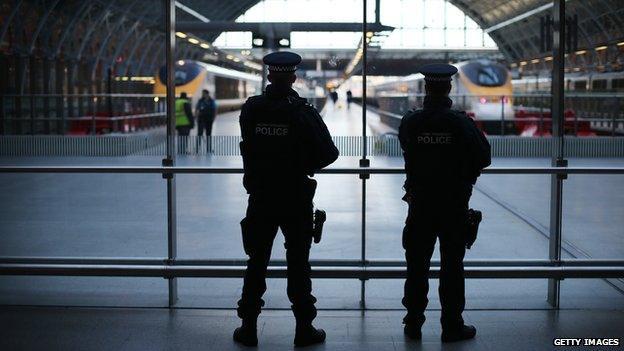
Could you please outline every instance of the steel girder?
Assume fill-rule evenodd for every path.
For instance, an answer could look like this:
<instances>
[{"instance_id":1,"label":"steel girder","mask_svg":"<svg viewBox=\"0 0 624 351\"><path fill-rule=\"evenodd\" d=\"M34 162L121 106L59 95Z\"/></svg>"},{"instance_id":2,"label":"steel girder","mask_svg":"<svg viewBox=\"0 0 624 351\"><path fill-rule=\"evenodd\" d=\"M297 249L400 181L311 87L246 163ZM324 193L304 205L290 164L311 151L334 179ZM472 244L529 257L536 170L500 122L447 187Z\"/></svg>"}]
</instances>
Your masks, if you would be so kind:
<instances>
[{"instance_id":1,"label":"steel girder","mask_svg":"<svg viewBox=\"0 0 624 351\"><path fill-rule=\"evenodd\" d=\"M91 78L94 79L95 77L95 73L98 64L101 59L103 54L106 49L110 49L108 48L110 40L119 29L126 19L126 14L131 11L136 4L137 4L138 0L133 0L128 3L122 15L117 18L116 21L111 24L107 24L107 30L103 32L104 36L102 41L98 43L99 49L92 62L92 69Z\"/></svg>"}]
</instances>

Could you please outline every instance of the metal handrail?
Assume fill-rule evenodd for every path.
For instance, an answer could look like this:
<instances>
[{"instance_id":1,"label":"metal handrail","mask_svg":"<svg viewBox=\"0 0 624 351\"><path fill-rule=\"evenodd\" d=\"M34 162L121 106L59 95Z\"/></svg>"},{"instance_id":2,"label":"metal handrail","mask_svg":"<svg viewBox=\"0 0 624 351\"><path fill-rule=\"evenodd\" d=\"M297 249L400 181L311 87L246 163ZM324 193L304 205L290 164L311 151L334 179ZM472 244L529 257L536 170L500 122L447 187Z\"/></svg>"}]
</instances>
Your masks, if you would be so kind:
<instances>
[{"instance_id":1,"label":"metal handrail","mask_svg":"<svg viewBox=\"0 0 624 351\"><path fill-rule=\"evenodd\" d=\"M243 266L247 263L247 259L209 259L181 258L169 259L165 257L67 257L27 256L0 256L0 264L62 264L85 265L108 265L112 264L133 265L160 265L164 263L176 266L204 266L208 267L219 266ZM463 265L467 267L526 267L535 266L556 267L560 266L579 267L624 267L624 259L567 259L557 262L546 259L465 259ZM406 267L406 261L395 259L381 259L365 260L364 265L360 259L310 259L310 266L315 267L335 266L340 267ZM288 265L285 259L276 259L269 262L269 266L279 267ZM431 259L431 267L440 267L440 259Z\"/></svg>"},{"instance_id":2,"label":"metal handrail","mask_svg":"<svg viewBox=\"0 0 624 351\"><path fill-rule=\"evenodd\" d=\"M74 276L104 276L109 277L116 276L177 278L182 277L239 278L245 275L245 266L181 266L162 264L158 265L88 264L0 264L0 275L51 275ZM520 266L518 267L466 267L464 271L466 278L553 278L557 279L570 278L619 278L624 277L624 267L620 266L588 267L548 266ZM312 278L345 279L400 279L406 277L406 269L402 267L315 267L311 272ZM287 267L268 267L266 277L271 278L287 278ZM440 267L432 267L429 272L429 277L436 278L440 276Z\"/></svg>"},{"instance_id":3,"label":"metal handrail","mask_svg":"<svg viewBox=\"0 0 624 351\"><path fill-rule=\"evenodd\" d=\"M1 97L20 98L67 98L80 97L84 98L93 97L117 97L124 98L126 97L131 98L135 97L139 98L143 97L148 98L159 97L166 97L166 94L153 94L131 93L99 93L97 94L0 94Z\"/></svg>"},{"instance_id":4,"label":"metal handrail","mask_svg":"<svg viewBox=\"0 0 624 351\"><path fill-rule=\"evenodd\" d=\"M0 173L117 173L122 174L134 173L143 174L147 173L158 174L240 174L244 172L243 168L227 167L189 167L179 166L173 167L151 166L0 166ZM490 167L482 170L482 174L542 174L546 175L593 174L624 174L624 167ZM405 169L401 167L340 168L340 167L318 170L317 174L350 174L359 175L382 174L405 174Z\"/></svg>"},{"instance_id":5,"label":"metal handrail","mask_svg":"<svg viewBox=\"0 0 624 351\"><path fill-rule=\"evenodd\" d=\"M166 112L156 112L154 113L150 113L127 115L109 116L97 116L89 115L74 117L65 117L64 120L67 121L113 121L124 120L143 119L148 118L161 117L166 118ZM58 121L62 119L57 118L52 118L36 117L34 118L29 118L28 121ZM22 118L4 118L4 120L9 121L26 121Z\"/></svg>"},{"instance_id":6,"label":"metal handrail","mask_svg":"<svg viewBox=\"0 0 624 351\"><path fill-rule=\"evenodd\" d=\"M576 117L565 117L564 120L568 122L617 122L624 121L624 118L598 118ZM552 118L548 117L506 117L504 121L512 122L516 121L523 122L533 122L548 121ZM369 107L369 110L373 110L373 112L395 118L403 118L403 115L390 112L374 108Z\"/></svg>"}]
</instances>

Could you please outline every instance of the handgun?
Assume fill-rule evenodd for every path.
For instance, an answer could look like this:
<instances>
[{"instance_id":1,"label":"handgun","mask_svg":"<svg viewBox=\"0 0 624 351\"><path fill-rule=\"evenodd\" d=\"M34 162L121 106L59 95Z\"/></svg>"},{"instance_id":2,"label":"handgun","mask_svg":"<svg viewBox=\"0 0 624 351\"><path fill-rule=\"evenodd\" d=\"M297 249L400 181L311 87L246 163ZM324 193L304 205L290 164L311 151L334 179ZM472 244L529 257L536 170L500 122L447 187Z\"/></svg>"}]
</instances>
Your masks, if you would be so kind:
<instances>
[{"instance_id":1,"label":"handgun","mask_svg":"<svg viewBox=\"0 0 624 351\"><path fill-rule=\"evenodd\" d=\"M314 211L313 231L313 235L314 243L318 244L321 241L322 237L323 226L326 220L326 212L323 210L318 209Z\"/></svg>"}]
</instances>

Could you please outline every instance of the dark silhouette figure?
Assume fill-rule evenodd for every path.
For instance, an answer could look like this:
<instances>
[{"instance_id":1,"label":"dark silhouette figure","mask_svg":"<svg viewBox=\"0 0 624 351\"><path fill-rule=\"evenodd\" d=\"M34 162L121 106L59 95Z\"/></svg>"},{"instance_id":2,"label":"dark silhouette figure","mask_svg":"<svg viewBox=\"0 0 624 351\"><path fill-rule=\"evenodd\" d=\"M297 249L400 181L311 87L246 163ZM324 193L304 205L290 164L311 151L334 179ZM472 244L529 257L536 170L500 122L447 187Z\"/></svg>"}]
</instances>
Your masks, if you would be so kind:
<instances>
[{"instance_id":1,"label":"dark silhouette figure","mask_svg":"<svg viewBox=\"0 0 624 351\"><path fill-rule=\"evenodd\" d=\"M182 92L179 97L175 102L175 125L179 138L180 153L187 153L187 147L188 137L190 133L194 126L194 120L192 110L191 103L187 96L186 92Z\"/></svg>"},{"instance_id":2,"label":"dark silhouette figure","mask_svg":"<svg viewBox=\"0 0 624 351\"><path fill-rule=\"evenodd\" d=\"M330 97L332 101L333 104L335 105L338 99L338 93L334 90L333 89L330 93Z\"/></svg>"},{"instance_id":3,"label":"dark silhouette figure","mask_svg":"<svg viewBox=\"0 0 624 351\"><path fill-rule=\"evenodd\" d=\"M234 331L234 340L248 346L257 345L256 323L264 302L262 297L266 289L265 279L273 243L279 227L284 234L288 269L287 292L296 321L295 346L304 346L324 342L325 332L312 326L312 322L316 315L315 298L312 294L309 255L313 234L313 198L316 187L316 181L308 177L337 160L338 152L324 123L316 109L291 88L296 78L295 71L302 58L298 54L287 52L277 52L265 56L264 61L269 70L268 79L271 83L262 95L249 98L242 108L240 119L242 141L240 145L243 158L244 172L243 184L250 196L246 216L241 222L244 250L249 257L245 274L242 296L238 303L238 315L242 320L242 326Z\"/></svg>"},{"instance_id":4,"label":"dark silhouette figure","mask_svg":"<svg viewBox=\"0 0 624 351\"><path fill-rule=\"evenodd\" d=\"M401 243L406 251L407 275L404 290L403 305L408 309L404 321L406 335L414 339L421 339L421 327L425 320L424 312L428 302L428 275L436 238L440 239L441 264L439 294L442 307L442 342L455 341L472 338L476 335L476 328L464 324L462 314L465 304L463 259L465 254L468 204L474 184L482 169L490 165L490 145L482 133L464 112L451 109L452 101L448 96L451 88L451 76L458 71L454 66L443 64L426 65L420 71L425 77L427 95L424 100L423 109L409 112L403 117L399 130L399 137L404 156L407 178L405 184L406 194L404 198L410 205Z\"/></svg>"},{"instance_id":5,"label":"dark silhouette figure","mask_svg":"<svg viewBox=\"0 0 624 351\"><path fill-rule=\"evenodd\" d=\"M216 102L212 99L208 90L204 89L202 92L202 97L198 101L195 109L198 122L198 140L197 144L198 150L205 130L206 134L207 146L207 152L211 152L211 142L210 140L212 132L212 128L213 124L216 114Z\"/></svg>"},{"instance_id":6,"label":"dark silhouette figure","mask_svg":"<svg viewBox=\"0 0 624 351\"><path fill-rule=\"evenodd\" d=\"M347 109L350 109L350 106L353 100L353 95L351 91L349 89L346 93L347 107Z\"/></svg>"}]
</instances>

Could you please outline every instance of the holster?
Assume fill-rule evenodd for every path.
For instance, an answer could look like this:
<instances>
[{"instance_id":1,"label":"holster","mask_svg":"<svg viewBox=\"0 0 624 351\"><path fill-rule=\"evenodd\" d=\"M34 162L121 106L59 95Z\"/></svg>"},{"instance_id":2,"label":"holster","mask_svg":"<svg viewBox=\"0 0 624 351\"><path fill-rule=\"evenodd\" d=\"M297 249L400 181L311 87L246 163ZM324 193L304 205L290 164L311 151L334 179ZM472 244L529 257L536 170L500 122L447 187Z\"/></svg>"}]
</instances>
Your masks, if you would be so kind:
<instances>
[{"instance_id":1,"label":"holster","mask_svg":"<svg viewBox=\"0 0 624 351\"><path fill-rule=\"evenodd\" d=\"M253 242L252 244L253 237L250 231L252 226L248 217L246 217L242 219L240 223L242 236L242 240L244 252L249 256L251 256L250 251L251 253L251 249L253 246Z\"/></svg>"},{"instance_id":2,"label":"holster","mask_svg":"<svg viewBox=\"0 0 624 351\"><path fill-rule=\"evenodd\" d=\"M466 228L466 234L465 238L466 248L470 249L472 245L473 245L477 238L478 231L479 225L482 220L482 212L478 210L468 209L467 213Z\"/></svg>"}]
</instances>

